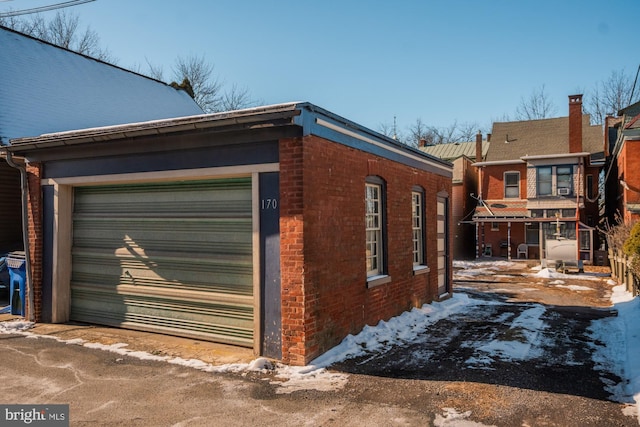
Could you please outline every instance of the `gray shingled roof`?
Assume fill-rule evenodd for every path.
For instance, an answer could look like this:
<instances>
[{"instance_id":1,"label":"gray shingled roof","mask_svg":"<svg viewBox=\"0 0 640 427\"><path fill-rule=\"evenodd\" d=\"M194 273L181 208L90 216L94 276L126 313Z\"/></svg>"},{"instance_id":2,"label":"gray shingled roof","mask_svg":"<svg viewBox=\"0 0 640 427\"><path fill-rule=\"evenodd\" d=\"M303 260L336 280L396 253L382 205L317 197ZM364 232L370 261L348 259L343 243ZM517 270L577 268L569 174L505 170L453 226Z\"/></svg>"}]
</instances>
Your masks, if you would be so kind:
<instances>
[{"instance_id":1,"label":"gray shingled roof","mask_svg":"<svg viewBox=\"0 0 640 427\"><path fill-rule=\"evenodd\" d=\"M452 143L431 145L418 148L422 151L435 157L442 158L440 159L451 161L460 157L465 156L475 161L476 153L476 142L464 142L462 143ZM487 141L482 141L482 152L483 158L486 157L490 143ZM479 159L476 161L480 161L483 159Z\"/></svg>"},{"instance_id":2,"label":"gray shingled roof","mask_svg":"<svg viewBox=\"0 0 640 427\"><path fill-rule=\"evenodd\" d=\"M161 82L121 68L70 51L0 26L0 143L6 144L10 139L85 128L97 127L202 114L203 112L188 94Z\"/></svg>"},{"instance_id":3,"label":"gray shingled roof","mask_svg":"<svg viewBox=\"0 0 640 427\"><path fill-rule=\"evenodd\" d=\"M495 122L492 129L491 144L485 160L492 161L516 160L523 156L562 154L569 153L569 117L511 122ZM588 152L592 154L603 152L603 131L600 125L590 126L590 115L582 115L583 129L583 152Z\"/></svg>"}]
</instances>

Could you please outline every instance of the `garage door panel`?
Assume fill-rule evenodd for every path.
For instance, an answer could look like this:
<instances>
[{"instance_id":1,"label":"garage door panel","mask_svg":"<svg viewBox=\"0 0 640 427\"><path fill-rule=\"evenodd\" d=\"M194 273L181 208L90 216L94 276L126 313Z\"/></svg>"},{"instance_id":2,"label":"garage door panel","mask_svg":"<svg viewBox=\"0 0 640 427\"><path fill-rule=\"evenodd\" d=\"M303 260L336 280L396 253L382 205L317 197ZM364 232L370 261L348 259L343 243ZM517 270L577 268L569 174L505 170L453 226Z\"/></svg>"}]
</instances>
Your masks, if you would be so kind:
<instances>
[{"instance_id":1,"label":"garage door panel","mask_svg":"<svg viewBox=\"0 0 640 427\"><path fill-rule=\"evenodd\" d=\"M132 217L138 215L145 217L151 212L156 212L160 216L174 216L181 213L187 216L201 215L207 217L229 216L235 214L250 218L251 206L251 199L246 197L246 180L240 179L227 179L214 181L201 181L154 184L152 188L149 184L137 184L91 187L82 190L83 198L75 202L75 212L79 214L86 213L92 213L106 216L125 212Z\"/></svg>"},{"instance_id":2,"label":"garage door panel","mask_svg":"<svg viewBox=\"0 0 640 427\"><path fill-rule=\"evenodd\" d=\"M117 260L111 253L91 253L74 251L75 268L72 273L72 282L92 283L98 285L105 283L117 284L121 283L132 284L143 286L148 284L154 286L175 287L180 289L189 288L252 295L253 291L252 281L253 275L253 265L243 258L228 256L212 259L191 258L186 260L168 256L161 257L156 255L149 258L141 259L125 256L118 256Z\"/></svg>"},{"instance_id":3,"label":"garage door panel","mask_svg":"<svg viewBox=\"0 0 640 427\"><path fill-rule=\"evenodd\" d=\"M244 179L79 188L75 191L72 285L72 319L89 322L163 332L249 346L253 345L254 312L251 201L251 179Z\"/></svg>"},{"instance_id":4,"label":"garage door panel","mask_svg":"<svg viewBox=\"0 0 640 427\"><path fill-rule=\"evenodd\" d=\"M170 298L162 298L137 294L128 294L126 290L116 294L107 289L102 290L91 287L77 286L74 291L77 304L76 314L82 317L89 317L96 323L120 327L154 331L211 340L217 340L240 345L251 346L253 338L253 311L247 307L246 301L241 301L236 304L230 303L225 304L195 301L191 298L183 299L174 296Z\"/></svg>"},{"instance_id":5,"label":"garage door panel","mask_svg":"<svg viewBox=\"0 0 640 427\"><path fill-rule=\"evenodd\" d=\"M122 248L142 248L146 251L154 250L193 251L195 247L199 253L226 253L232 252L246 255L252 253L252 241L251 236L252 224L250 218L227 219L191 218L175 218L167 219L151 218L146 220L134 219L126 217L113 218L77 216L74 222L74 243L76 247L88 247L111 248L115 250Z\"/></svg>"}]
</instances>

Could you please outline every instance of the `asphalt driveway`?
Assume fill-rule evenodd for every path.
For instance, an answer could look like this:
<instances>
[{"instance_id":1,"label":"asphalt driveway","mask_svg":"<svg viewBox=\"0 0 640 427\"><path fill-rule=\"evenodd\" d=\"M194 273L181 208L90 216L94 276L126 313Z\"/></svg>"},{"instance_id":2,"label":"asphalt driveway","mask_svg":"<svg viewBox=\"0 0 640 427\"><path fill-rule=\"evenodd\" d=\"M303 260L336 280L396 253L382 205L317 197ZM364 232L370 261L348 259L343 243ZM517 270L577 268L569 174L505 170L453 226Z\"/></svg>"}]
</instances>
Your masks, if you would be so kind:
<instances>
[{"instance_id":1,"label":"asphalt driveway","mask_svg":"<svg viewBox=\"0 0 640 427\"><path fill-rule=\"evenodd\" d=\"M361 426L379 425L392 426L432 425L437 426L638 426L638 422L629 405L612 400L611 385L621 381L614 373L605 371L593 361L593 353L602 345L589 333L591 323L616 314L608 302L612 286L605 281L577 276L561 280L532 276L525 264L510 264L498 273L477 271L472 276L459 271L455 275L456 298L468 300L463 309L430 324L404 344L398 342L333 364L327 372L307 378L307 386L286 389L292 376L286 368L266 365L255 370L240 362L247 359L219 351L213 359L235 361L231 370L203 369L200 361L219 350L205 343L177 341L146 334L119 332L94 334L98 328L78 326L57 329L50 325L41 325L33 330L56 339L10 334L0 334L0 397L0 403L41 404L65 403L70 405L71 425L176 426L258 425ZM84 340L111 345L108 351L97 345L69 345ZM126 344L131 353L112 351ZM164 356L191 363L175 363ZM317 387L315 379L330 387Z\"/></svg>"},{"instance_id":2,"label":"asphalt driveway","mask_svg":"<svg viewBox=\"0 0 640 427\"><path fill-rule=\"evenodd\" d=\"M334 368L361 375L449 384L454 391L440 405L468 413L469 418L487 425L523 425L586 426L638 425L637 418L622 414L634 412L623 403L615 402L610 386L624 381L614 373L605 371L594 360L593 354L602 343L592 337L592 322L617 315L610 302L612 284L604 280L603 269L592 268L589 275L563 275L561 280L533 274L527 264L506 263L502 268L493 266L484 273L481 268L468 275L462 270L455 277L455 290L474 301L467 310L442 319L433 324L418 338L405 345L394 345L384 352L371 353L337 363Z\"/></svg>"}]
</instances>

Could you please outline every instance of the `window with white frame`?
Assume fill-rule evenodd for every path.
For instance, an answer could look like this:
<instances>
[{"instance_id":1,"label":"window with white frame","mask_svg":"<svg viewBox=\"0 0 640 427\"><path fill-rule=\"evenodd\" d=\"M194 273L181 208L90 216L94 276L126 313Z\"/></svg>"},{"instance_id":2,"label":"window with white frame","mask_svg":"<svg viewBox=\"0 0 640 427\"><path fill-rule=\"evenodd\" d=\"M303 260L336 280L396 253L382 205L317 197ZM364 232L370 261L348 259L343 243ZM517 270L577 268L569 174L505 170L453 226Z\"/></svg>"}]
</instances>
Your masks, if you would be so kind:
<instances>
[{"instance_id":1,"label":"window with white frame","mask_svg":"<svg viewBox=\"0 0 640 427\"><path fill-rule=\"evenodd\" d=\"M372 179L368 179L366 185L365 197L366 211L365 217L366 225L366 260L367 278L384 274L384 246L383 242L384 232L384 221L383 214L384 210L383 201L383 185L381 180Z\"/></svg>"},{"instance_id":2,"label":"window with white frame","mask_svg":"<svg viewBox=\"0 0 640 427\"><path fill-rule=\"evenodd\" d=\"M426 265L425 259L424 240L425 227L424 222L425 218L424 211L424 192L418 188L414 188L412 191L412 232L413 254L413 266Z\"/></svg>"},{"instance_id":3,"label":"window with white frame","mask_svg":"<svg viewBox=\"0 0 640 427\"><path fill-rule=\"evenodd\" d=\"M517 172L505 172L504 177L504 194L505 198L519 198L520 196L519 184L520 180L520 173L516 171Z\"/></svg>"}]
</instances>

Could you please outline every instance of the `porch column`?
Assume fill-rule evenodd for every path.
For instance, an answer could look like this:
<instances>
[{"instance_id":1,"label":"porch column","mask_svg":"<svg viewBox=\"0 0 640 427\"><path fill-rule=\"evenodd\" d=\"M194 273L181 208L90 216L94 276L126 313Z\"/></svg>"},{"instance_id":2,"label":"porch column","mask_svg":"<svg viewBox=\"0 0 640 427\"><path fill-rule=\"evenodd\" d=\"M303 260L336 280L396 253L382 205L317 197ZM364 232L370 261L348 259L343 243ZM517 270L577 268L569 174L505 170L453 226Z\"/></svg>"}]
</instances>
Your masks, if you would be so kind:
<instances>
[{"instance_id":1,"label":"porch column","mask_svg":"<svg viewBox=\"0 0 640 427\"><path fill-rule=\"evenodd\" d=\"M508 260L511 261L511 223L510 221L506 224L508 224L507 243Z\"/></svg>"},{"instance_id":2,"label":"porch column","mask_svg":"<svg viewBox=\"0 0 640 427\"><path fill-rule=\"evenodd\" d=\"M479 224L476 220L475 225L475 233L476 255L476 259L480 258L481 256L480 246L479 239Z\"/></svg>"}]
</instances>

